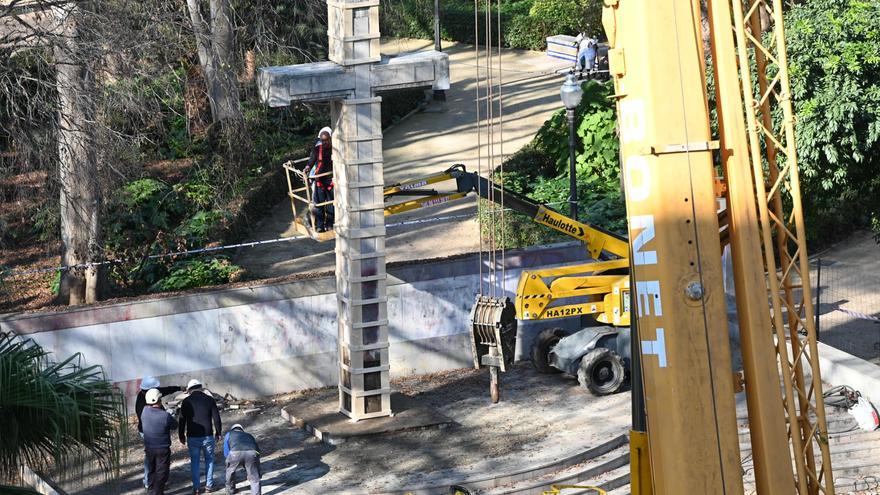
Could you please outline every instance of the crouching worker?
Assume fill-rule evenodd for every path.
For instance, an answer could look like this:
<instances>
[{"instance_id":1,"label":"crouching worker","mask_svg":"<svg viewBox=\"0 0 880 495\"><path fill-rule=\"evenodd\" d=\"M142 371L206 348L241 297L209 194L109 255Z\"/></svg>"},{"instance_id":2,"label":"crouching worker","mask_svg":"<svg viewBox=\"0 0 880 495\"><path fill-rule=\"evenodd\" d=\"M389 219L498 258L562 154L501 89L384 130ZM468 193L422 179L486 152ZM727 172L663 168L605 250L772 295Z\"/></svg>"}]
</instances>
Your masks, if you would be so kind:
<instances>
[{"instance_id":1,"label":"crouching worker","mask_svg":"<svg viewBox=\"0 0 880 495\"><path fill-rule=\"evenodd\" d=\"M244 431L240 424L235 424L225 435L223 448L226 461L226 492L230 495L235 492L234 475L237 469L243 464L251 487L251 495L261 495L259 448L255 439L252 435Z\"/></svg>"}]
</instances>

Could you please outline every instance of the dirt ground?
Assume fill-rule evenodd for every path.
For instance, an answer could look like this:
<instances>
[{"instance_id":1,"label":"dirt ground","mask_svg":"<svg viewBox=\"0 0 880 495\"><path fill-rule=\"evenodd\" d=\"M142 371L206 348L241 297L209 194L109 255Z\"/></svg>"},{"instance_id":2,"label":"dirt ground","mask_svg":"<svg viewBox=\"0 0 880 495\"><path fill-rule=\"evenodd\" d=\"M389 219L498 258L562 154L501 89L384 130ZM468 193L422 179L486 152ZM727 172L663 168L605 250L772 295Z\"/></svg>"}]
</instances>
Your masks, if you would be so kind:
<instances>
[{"instance_id":1,"label":"dirt ground","mask_svg":"<svg viewBox=\"0 0 880 495\"><path fill-rule=\"evenodd\" d=\"M558 375L540 375L532 369L530 363L520 363L503 376L502 403L491 405L488 399L488 374L484 371L463 369L393 381L394 388L425 406L434 408L454 421L447 428L395 433L366 439L351 440L337 447L324 444L281 419L280 408L296 403L335 400L336 390L328 388L276 397L222 413L224 428L238 422L257 437L262 453L263 495L311 493L367 493L463 481L478 474L509 472L550 461L604 442L627 432L630 419L629 392L597 398L582 390L573 379ZM106 481L89 471L76 482L60 482L71 495L92 495L141 493L142 454L139 436L132 429L122 476L118 482ZM184 448L175 441L169 495L190 493L189 462ZM215 468L215 484L221 484L222 470ZM218 467L223 455L217 452Z\"/></svg>"}]
</instances>

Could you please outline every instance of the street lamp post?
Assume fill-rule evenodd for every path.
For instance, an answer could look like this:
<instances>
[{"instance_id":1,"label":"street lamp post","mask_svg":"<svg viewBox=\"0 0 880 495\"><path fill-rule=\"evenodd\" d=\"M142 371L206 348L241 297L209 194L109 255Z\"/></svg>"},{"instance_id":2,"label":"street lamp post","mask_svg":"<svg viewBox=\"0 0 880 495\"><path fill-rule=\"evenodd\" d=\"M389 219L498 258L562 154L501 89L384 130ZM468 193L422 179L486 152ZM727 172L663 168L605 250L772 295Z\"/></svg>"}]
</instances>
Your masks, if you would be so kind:
<instances>
[{"instance_id":1,"label":"street lamp post","mask_svg":"<svg viewBox=\"0 0 880 495\"><path fill-rule=\"evenodd\" d=\"M434 49L439 52L442 51L440 29L440 0L434 0ZM432 93L434 101L446 102L445 90L434 90Z\"/></svg>"},{"instance_id":2,"label":"street lamp post","mask_svg":"<svg viewBox=\"0 0 880 495\"><path fill-rule=\"evenodd\" d=\"M578 216L577 207L577 195L575 149L575 111L582 98L583 92L573 71L567 75L566 80L562 86L560 92L562 101L565 107L569 130L570 194L569 192L570 214L572 219L577 220Z\"/></svg>"}]
</instances>

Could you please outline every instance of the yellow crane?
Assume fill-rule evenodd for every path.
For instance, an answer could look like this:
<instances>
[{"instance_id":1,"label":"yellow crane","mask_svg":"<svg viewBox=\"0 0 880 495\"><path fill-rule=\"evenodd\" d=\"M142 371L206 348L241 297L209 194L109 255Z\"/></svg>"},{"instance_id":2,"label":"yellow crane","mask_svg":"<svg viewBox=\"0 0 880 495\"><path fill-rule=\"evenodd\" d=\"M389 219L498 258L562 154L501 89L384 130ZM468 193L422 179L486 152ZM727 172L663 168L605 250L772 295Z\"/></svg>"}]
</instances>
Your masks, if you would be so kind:
<instances>
[{"instance_id":1,"label":"yellow crane","mask_svg":"<svg viewBox=\"0 0 880 495\"><path fill-rule=\"evenodd\" d=\"M614 81L632 260L635 350L634 373L643 389L644 424L635 424L632 439L632 494L740 494L744 492L733 390L745 387L757 493L764 495L834 493L813 317L788 76L781 0L708 0L709 53L704 53L701 2L673 0L604 0L603 23L609 42L609 66ZM729 233L744 374L732 375L713 181L717 166L726 181ZM711 60L718 130L711 129L706 58Z\"/></svg>"},{"instance_id":2,"label":"yellow crane","mask_svg":"<svg viewBox=\"0 0 880 495\"><path fill-rule=\"evenodd\" d=\"M609 43L609 69L614 83L628 224L627 249L613 243L593 253L606 252L614 262L630 264L629 293L637 317L632 319L633 428L630 440L633 495L740 494L744 492L735 403L736 390L745 389L756 490L759 495L834 494L826 420L817 350L788 75L781 0L707 0L709 52L704 48L700 0L604 0L603 24ZM560 317L550 310L561 292L590 289L564 278L539 284L536 279L563 273L536 271L533 285L521 279L515 307L509 301L480 297L472 315L476 366L489 365L493 375L493 396L497 396L497 372L510 357L511 317ZM730 242L743 373L733 373L722 276L721 243ZM716 198L718 173L723 177L727 210L727 229L719 224ZM558 213L543 224L570 234L571 221ZM712 128L707 67L711 62L717 128ZM530 287L545 295L544 306L527 303ZM428 194L416 203L448 201ZM594 264L583 276L605 276ZM389 205L388 213L420 206ZM605 289L579 295L606 298ZM605 304L603 315L615 305Z\"/></svg>"}]
</instances>

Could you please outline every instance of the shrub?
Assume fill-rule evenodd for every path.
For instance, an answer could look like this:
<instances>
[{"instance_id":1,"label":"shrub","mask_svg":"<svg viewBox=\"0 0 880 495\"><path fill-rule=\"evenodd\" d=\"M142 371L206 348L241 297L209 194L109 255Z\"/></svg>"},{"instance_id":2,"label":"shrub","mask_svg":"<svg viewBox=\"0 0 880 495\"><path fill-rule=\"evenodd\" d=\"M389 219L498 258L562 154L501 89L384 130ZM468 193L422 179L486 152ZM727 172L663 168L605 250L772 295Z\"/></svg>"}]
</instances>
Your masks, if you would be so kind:
<instances>
[{"instance_id":1,"label":"shrub","mask_svg":"<svg viewBox=\"0 0 880 495\"><path fill-rule=\"evenodd\" d=\"M796 4L786 13L787 39L792 92L797 120L795 129L800 160L801 182L808 236L813 241L830 241L829 236L867 225L880 227L880 176L876 173L880 165L880 22L880 3L857 0L814 0Z\"/></svg>"},{"instance_id":2,"label":"shrub","mask_svg":"<svg viewBox=\"0 0 880 495\"><path fill-rule=\"evenodd\" d=\"M241 271L241 268L231 263L224 257L213 257L202 259L188 260L175 263L171 268L168 276L160 280L151 287L151 291L173 291L229 283L232 276Z\"/></svg>"},{"instance_id":3,"label":"shrub","mask_svg":"<svg viewBox=\"0 0 880 495\"><path fill-rule=\"evenodd\" d=\"M620 191L619 143L616 134L616 118L613 103L609 98L611 87L594 81L589 81L583 85L585 95L575 113L576 131L578 136L576 154L579 219L611 231L626 232L625 206ZM569 174L568 128L564 110L559 110L546 121L531 143L505 161L503 174L496 174L496 180L501 180L506 188L528 196L535 201L549 206L568 215ZM497 240L507 247L515 247L568 240L569 237L537 224L523 215L505 214L503 225L497 217L493 225L489 205L483 205L481 212L484 236L489 234L494 226Z\"/></svg>"},{"instance_id":4,"label":"shrub","mask_svg":"<svg viewBox=\"0 0 880 495\"><path fill-rule=\"evenodd\" d=\"M601 20L601 14L602 2L595 0L535 0L529 12L529 17L535 19L540 29L542 45L546 36L557 34L569 34L573 35L584 31L591 36L596 37L602 35Z\"/></svg>"},{"instance_id":5,"label":"shrub","mask_svg":"<svg viewBox=\"0 0 880 495\"><path fill-rule=\"evenodd\" d=\"M506 31L506 44L510 47L539 51L544 49L546 45L546 27L542 21L536 18L528 16L518 16L513 19Z\"/></svg>"}]
</instances>

